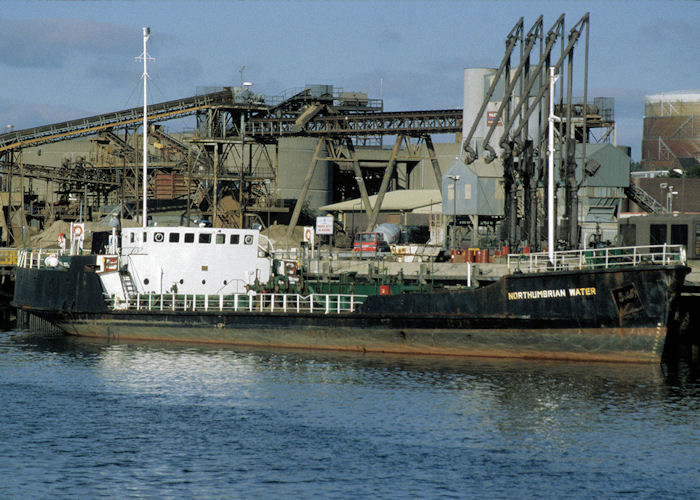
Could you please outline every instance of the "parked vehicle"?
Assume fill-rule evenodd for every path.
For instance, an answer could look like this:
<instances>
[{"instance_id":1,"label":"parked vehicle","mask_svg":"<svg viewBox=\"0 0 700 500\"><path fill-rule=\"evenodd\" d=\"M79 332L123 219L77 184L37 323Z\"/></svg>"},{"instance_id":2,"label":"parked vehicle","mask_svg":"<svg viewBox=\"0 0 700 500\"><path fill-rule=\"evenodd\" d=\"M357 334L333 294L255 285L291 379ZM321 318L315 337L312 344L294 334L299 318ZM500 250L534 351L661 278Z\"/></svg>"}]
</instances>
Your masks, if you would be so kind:
<instances>
[{"instance_id":1,"label":"parked vehicle","mask_svg":"<svg viewBox=\"0 0 700 500\"><path fill-rule=\"evenodd\" d=\"M378 253L390 253L390 245L382 238L382 234L378 232L360 232L355 235L353 246L353 251L357 253L377 254Z\"/></svg>"}]
</instances>

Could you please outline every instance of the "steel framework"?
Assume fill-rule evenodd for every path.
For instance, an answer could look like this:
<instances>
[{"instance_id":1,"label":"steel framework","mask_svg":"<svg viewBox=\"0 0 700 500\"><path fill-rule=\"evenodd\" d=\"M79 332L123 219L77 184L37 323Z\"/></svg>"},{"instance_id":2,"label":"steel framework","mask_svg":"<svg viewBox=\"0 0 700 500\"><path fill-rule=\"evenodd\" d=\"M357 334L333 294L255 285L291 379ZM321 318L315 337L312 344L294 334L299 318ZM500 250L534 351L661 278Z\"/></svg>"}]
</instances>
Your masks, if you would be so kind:
<instances>
[{"instance_id":1,"label":"steel framework","mask_svg":"<svg viewBox=\"0 0 700 500\"><path fill-rule=\"evenodd\" d=\"M323 159L332 165L351 164L356 177L362 178L363 174L355 155L355 143L380 145L382 136L397 136L385 176L391 176L398 161L410 162L419 159L410 142L426 143L435 172L439 172L430 133L458 133L462 126L462 110L445 110L384 113L380 101L368 99L362 93L320 92L314 88L307 88L271 103L245 89L233 87L187 98L148 105L147 110L149 126L148 197L153 198L163 191L160 181L185 184L180 190L186 193L188 222L194 206L216 225L240 227L249 223L246 219L263 213L287 211L277 200L278 156L277 143L282 136L317 137L330 153ZM93 136L91 158L78 164L66 163L59 168L35 165L26 166L27 177L42 178L56 186L57 193L65 195L87 177L86 172L99 181L87 182L91 199L110 199L125 206L124 200L139 198L140 172L139 129L143 116L143 107L131 109L7 133L0 136L0 165L5 178L18 170L17 158L22 149L84 136ZM196 133L175 138L156 123L192 115L196 118ZM369 194L362 181L359 189L367 202ZM399 158L398 151L403 144L409 155ZM381 196L387 191L386 182L382 182ZM379 202L373 209L374 219L380 206ZM303 194L297 202L299 208L304 200ZM24 192L24 175L19 189ZM314 163L320 159L316 153Z\"/></svg>"}]
</instances>

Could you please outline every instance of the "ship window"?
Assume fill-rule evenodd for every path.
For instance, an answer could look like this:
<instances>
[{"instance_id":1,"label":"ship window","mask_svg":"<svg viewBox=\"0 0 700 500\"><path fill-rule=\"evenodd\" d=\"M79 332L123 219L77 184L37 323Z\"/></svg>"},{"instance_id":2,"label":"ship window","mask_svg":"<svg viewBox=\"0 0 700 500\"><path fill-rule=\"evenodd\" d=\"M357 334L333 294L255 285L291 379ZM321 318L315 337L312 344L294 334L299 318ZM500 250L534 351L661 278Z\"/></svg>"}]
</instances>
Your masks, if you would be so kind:
<instances>
[{"instance_id":1,"label":"ship window","mask_svg":"<svg viewBox=\"0 0 700 500\"><path fill-rule=\"evenodd\" d=\"M180 279L179 282L180 284L184 284L184 280L182 279Z\"/></svg>"},{"instance_id":2,"label":"ship window","mask_svg":"<svg viewBox=\"0 0 700 500\"><path fill-rule=\"evenodd\" d=\"M211 243L211 233L200 233L199 236L199 243L203 243L206 244Z\"/></svg>"},{"instance_id":3,"label":"ship window","mask_svg":"<svg viewBox=\"0 0 700 500\"><path fill-rule=\"evenodd\" d=\"M206 280L203 279L202 282L203 285L206 284Z\"/></svg>"},{"instance_id":4,"label":"ship window","mask_svg":"<svg viewBox=\"0 0 700 500\"><path fill-rule=\"evenodd\" d=\"M253 243L253 235L249 234L244 236L244 244L247 245L252 245Z\"/></svg>"},{"instance_id":5,"label":"ship window","mask_svg":"<svg viewBox=\"0 0 700 500\"><path fill-rule=\"evenodd\" d=\"M223 285L227 285L228 284L226 279L225 281L224 279L223 284Z\"/></svg>"},{"instance_id":6,"label":"ship window","mask_svg":"<svg viewBox=\"0 0 700 500\"><path fill-rule=\"evenodd\" d=\"M154 235L154 241L159 243L164 241L164 233L162 232L156 232Z\"/></svg>"},{"instance_id":7,"label":"ship window","mask_svg":"<svg viewBox=\"0 0 700 500\"><path fill-rule=\"evenodd\" d=\"M145 232L143 232L143 243L146 243L147 241L147 233Z\"/></svg>"},{"instance_id":8,"label":"ship window","mask_svg":"<svg viewBox=\"0 0 700 500\"><path fill-rule=\"evenodd\" d=\"M664 224L650 224L650 245L661 245L667 243L667 226Z\"/></svg>"},{"instance_id":9,"label":"ship window","mask_svg":"<svg viewBox=\"0 0 700 500\"><path fill-rule=\"evenodd\" d=\"M240 238L238 234L232 234L230 238L230 244L239 244L240 240Z\"/></svg>"},{"instance_id":10,"label":"ship window","mask_svg":"<svg viewBox=\"0 0 700 500\"><path fill-rule=\"evenodd\" d=\"M194 233L185 233L184 238L184 242L187 243L193 243L194 241Z\"/></svg>"},{"instance_id":11,"label":"ship window","mask_svg":"<svg viewBox=\"0 0 700 500\"><path fill-rule=\"evenodd\" d=\"M134 243L135 238L135 234L136 233L132 232L130 234L130 243Z\"/></svg>"},{"instance_id":12,"label":"ship window","mask_svg":"<svg viewBox=\"0 0 700 500\"><path fill-rule=\"evenodd\" d=\"M180 242L179 241L179 237L180 233L175 232L171 232L169 235L169 242L174 243Z\"/></svg>"},{"instance_id":13,"label":"ship window","mask_svg":"<svg viewBox=\"0 0 700 500\"><path fill-rule=\"evenodd\" d=\"M216 234L216 241L215 239L216 244L224 244L225 242L225 235L223 234Z\"/></svg>"},{"instance_id":14,"label":"ship window","mask_svg":"<svg viewBox=\"0 0 700 500\"><path fill-rule=\"evenodd\" d=\"M682 245L687 247L688 243L688 226L685 224L671 224L671 245Z\"/></svg>"},{"instance_id":15,"label":"ship window","mask_svg":"<svg viewBox=\"0 0 700 500\"><path fill-rule=\"evenodd\" d=\"M144 285L148 285L150 281L148 280L150 279L146 278L144 280Z\"/></svg>"}]
</instances>

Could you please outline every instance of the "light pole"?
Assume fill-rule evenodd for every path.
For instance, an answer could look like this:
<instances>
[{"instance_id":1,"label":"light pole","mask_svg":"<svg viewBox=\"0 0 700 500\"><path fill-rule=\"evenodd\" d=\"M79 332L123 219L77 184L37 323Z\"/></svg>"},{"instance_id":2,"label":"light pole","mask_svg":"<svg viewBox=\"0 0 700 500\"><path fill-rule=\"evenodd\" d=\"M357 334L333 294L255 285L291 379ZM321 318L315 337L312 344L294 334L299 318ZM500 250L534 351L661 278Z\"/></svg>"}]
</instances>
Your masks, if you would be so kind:
<instances>
[{"instance_id":1,"label":"light pole","mask_svg":"<svg viewBox=\"0 0 700 500\"><path fill-rule=\"evenodd\" d=\"M659 202L663 201L664 192L667 190L668 186L668 184L666 183L661 183L660 182L659 187L661 191L661 196L659 200ZM668 211L668 203L666 200L666 211Z\"/></svg>"},{"instance_id":2,"label":"light pole","mask_svg":"<svg viewBox=\"0 0 700 500\"><path fill-rule=\"evenodd\" d=\"M677 191L673 191L674 186L668 184L667 189L667 212L672 213L673 209L672 210L673 196L678 194L678 192Z\"/></svg>"},{"instance_id":3,"label":"light pole","mask_svg":"<svg viewBox=\"0 0 700 500\"><path fill-rule=\"evenodd\" d=\"M669 195L670 195L670 212L673 212L673 197L678 195L679 194L678 191L671 191Z\"/></svg>"},{"instance_id":4,"label":"light pole","mask_svg":"<svg viewBox=\"0 0 700 500\"><path fill-rule=\"evenodd\" d=\"M448 178L453 181L453 188L452 192L453 196L453 215L452 226L451 245L451 249L454 250L455 248L455 244L456 236L455 238L456 224L456 219L457 215L456 210L456 202L457 196L456 185L458 180L459 182L460 176L458 175L448 175Z\"/></svg>"},{"instance_id":5,"label":"light pole","mask_svg":"<svg viewBox=\"0 0 700 500\"><path fill-rule=\"evenodd\" d=\"M681 189L681 213L684 214L685 212L685 202L684 204L685 197L685 169L683 168L676 168L672 171L681 175L682 186Z\"/></svg>"},{"instance_id":6,"label":"light pole","mask_svg":"<svg viewBox=\"0 0 700 500\"><path fill-rule=\"evenodd\" d=\"M547 150L548 170L548 188L547 192L548 220L548 258L550 263L554 264L554 249L555 231L554 208L554 156L555 152L554 141L554 123L561 120L554 114L554 100L555 84L559 78L559 74L555 74L555 67L549 67L549 103L548 126L548 146Z\"/></svg>"},{"instance_id":7,"label":"light pole","mask_svg":"<svg viewBox=\"0 0 700 500\"><path fill-rule=\"evenodd\" d=\"M267 218L267 223L268 233L269 235L270 219L270 186L271 184L270 179L265 179L264 182L266 189L266 196Z\"/></svg>"}]
</instances>

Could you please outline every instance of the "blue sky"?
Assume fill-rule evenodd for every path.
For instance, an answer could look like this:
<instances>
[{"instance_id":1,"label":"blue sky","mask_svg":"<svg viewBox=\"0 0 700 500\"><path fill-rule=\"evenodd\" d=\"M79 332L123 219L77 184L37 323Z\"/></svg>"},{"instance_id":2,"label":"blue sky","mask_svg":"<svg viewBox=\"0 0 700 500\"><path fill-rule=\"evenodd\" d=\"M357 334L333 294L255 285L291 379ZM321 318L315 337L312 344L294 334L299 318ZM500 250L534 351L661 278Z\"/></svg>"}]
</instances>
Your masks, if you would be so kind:
<instances>
[{"instance_id":1,"label":"blue sky","mask_svg":"<svg viewBox=\"0 0 700 500\"><path fill-rule=\"evenodd\" d=\"M86 2L5 0L0 17L0 67L3 89L0 95L0 126L32 127L141 105L141 67L135 60L142 50L141 27L150 26L153 34L148 51L157 61L149 66L151 81L149 101L156 102L194 95L198 87L240 84L240 68L245 65L244 79L254 82L254 91L272 96L307 84L322 83L379 97L381 83L386 111L462 108L464 67L497 67L503 55L505 37L521 15L528 30L541 13L547 30L562 13L566 14L567 31L586 12L590 12L589 96L615 97L618 144L631 145L634 159L639 160L645 95L666 91L700 89L700 1L602 1L598 2L512 1L217 1Z\"/></svg>"}]
</instances>

